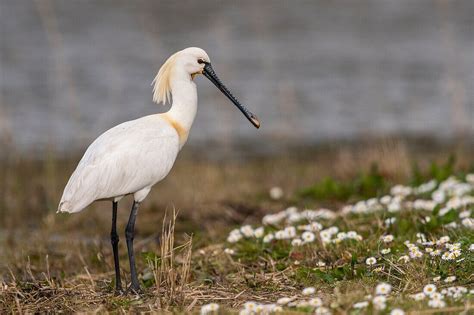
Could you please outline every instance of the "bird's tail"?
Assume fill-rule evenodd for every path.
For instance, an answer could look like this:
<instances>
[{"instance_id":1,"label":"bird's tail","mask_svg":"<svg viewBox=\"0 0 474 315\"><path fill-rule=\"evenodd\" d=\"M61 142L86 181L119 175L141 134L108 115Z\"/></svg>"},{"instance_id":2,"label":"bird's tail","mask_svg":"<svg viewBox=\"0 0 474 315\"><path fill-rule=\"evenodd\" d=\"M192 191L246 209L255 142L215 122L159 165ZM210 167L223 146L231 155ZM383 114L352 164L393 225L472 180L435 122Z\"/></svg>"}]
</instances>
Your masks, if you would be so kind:
<instances>
[{"instance_id":1,"label":"bird's tail","mask_svg":"<svg viewBox=\"0 0 474 315\"><path fill-rule=\"evenodd\" d=\"M58 208L57 213L62 213L66 212L67 213L71 213L73 212L72 209L70 202L66 201L61 201L59 204Z\"/></svg>"},{"instance_id":2,"label":"bird's tail","mask_svg":"<svg viewBox=\"0 0 474 315\"><path fill-rule=\"evenodd\" d=\"M80 202L78 203L65 200L61 200L61 201L58 207L57 213L74 213L78 212L82 210L90 204L90 202Z\"/></svg>"}]
</instances>

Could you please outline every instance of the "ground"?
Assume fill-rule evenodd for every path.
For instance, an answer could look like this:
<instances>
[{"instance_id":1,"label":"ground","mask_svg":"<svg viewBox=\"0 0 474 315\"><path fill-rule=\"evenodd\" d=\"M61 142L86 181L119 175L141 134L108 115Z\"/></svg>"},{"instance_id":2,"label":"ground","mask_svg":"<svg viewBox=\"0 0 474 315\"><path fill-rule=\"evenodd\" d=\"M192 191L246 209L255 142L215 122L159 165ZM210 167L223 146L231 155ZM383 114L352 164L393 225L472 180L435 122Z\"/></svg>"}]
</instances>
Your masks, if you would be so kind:
<instances>
[{"instance_id":1,"label":"ground","mask_svg":"<svg viewBox=\"0 0 474 315\"><path fill-rule=\"evenodd\" d=\"M79 156L58 159L52 154L40 160L27 158L13 152L3 160L0 170L0 207L4 215L0 219L0 312L32 312L63 311L67 312L200 311L202 305L214 302L220 305L220 311L255 311L286 297L289 301L279 301L284 311L298 312L329 311L333 313L387 313L396 308L418 313L456 313L473 308L473 252L469 249L474 239L469 219L474 211L470 199L474 194L465 175L473 172L474 161L469 146L429 147L412 146L396 140L368 144L327 146L311 151L295 148L277 157L238 158L221 160L210 157L197 158L193 152L185 150L167 179L156 186L139 211L135 239L139 270L144 292L142 296L114 296L114 274L110 242L111 204L100 201L81 213L70 215L54 213L64 186ZM119 230L124 230L131 204L128 198L119 204ZM121 232L120 249L122 276L128 282L129 276L124 236ZM438 292L445 291L442 297L436 295L417 301L413 295L423 291L429 283L435 285ZM446 199L432 207L433 191L443 190ZM376 286L380 291L390 289L390 293L376 299ZM432 179L437 180L432 187L418 188ZM445 203L457 196L460 202ZM439 256L430 254L438 249Z\"/></svg>"}]
</instances>

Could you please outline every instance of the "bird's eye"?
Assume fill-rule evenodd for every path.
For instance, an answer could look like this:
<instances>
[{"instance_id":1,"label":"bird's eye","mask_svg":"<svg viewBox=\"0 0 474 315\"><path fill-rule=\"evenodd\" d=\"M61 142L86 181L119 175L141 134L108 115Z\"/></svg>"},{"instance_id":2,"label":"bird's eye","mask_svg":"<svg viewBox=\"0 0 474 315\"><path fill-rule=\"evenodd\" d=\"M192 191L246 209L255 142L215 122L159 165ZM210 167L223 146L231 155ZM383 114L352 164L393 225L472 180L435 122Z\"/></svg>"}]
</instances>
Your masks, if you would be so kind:
<instances>
[{"instance_id":1,"label":"bird's eye","mask_svg":"<svg viewBox=\"0 0 474 315\"><path fill-rule=\"evenodd\" d=\"M204 60L200 58L199 60L198 58L198 62L199 64L203 64L206 62Z\"/></svg>"}]
</instances>

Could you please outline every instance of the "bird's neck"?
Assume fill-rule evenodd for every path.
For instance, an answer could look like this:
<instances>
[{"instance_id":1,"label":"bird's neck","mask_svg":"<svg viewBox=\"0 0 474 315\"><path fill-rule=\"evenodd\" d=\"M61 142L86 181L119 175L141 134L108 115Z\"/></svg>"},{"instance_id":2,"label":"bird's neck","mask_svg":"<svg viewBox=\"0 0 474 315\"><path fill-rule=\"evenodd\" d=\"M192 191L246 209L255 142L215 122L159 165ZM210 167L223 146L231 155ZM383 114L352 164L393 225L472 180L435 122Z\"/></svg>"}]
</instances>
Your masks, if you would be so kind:
<instances>
[{"instance_id":1,"label":"bird's neck","mask_svg":"<svg viewBox=\"0 0 474 315\"><path fill-rule=\"evenodd\" d=\"M189 75L185 78L175 80L171 83L172 99L172 105L169 111L164 114L167 117L174 122L175 128L181 129L180 137L180 139L183 132L185 135L184 142L181 138L182 143L185 142L196 115L197 109L197 93L196 84L191 79Z\"/></svg>"}]
</instances>

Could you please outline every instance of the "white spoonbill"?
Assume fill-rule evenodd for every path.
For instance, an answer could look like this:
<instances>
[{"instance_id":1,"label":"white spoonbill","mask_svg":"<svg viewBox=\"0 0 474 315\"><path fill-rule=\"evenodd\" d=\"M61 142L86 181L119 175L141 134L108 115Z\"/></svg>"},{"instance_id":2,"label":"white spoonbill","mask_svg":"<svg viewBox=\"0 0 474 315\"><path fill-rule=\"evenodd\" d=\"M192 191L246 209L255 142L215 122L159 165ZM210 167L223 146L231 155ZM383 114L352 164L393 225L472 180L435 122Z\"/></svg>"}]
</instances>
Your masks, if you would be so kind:
<instances>
[{"instance_id":1,"label":"white spoonbill","mask_svg":"<svg viewBox=\"0 0 474 315\"><path fill-rule=\"evenodd\" d=\"M125 122L110 129L101 135L90 145L67 183L58 208L58 212L76 213L82 210L93 202L99 200L111 200L113 205L112 210L112 218L111 241L113 250L117 293L122 291L119 266L118 247L119 238L116 231L117 206L120 199L127 195L133 194L134 201L125 233L131 274L131 284L129 291L140 292L133 250L134 226L139 206L148 194L153 186L168 174L174 163L178 153L186 141L197 111L197 96L196 85L193 80L197 74L202 74L221 90L257 129L260 125L258 119L235 98L219 79L211 66L208 54L203 49L192 47L180 51L174 54L163 64L153 82L153 102L164 104L173 101L169 112L147 116L134 120Z\"/></svg>"}]
</instances>

